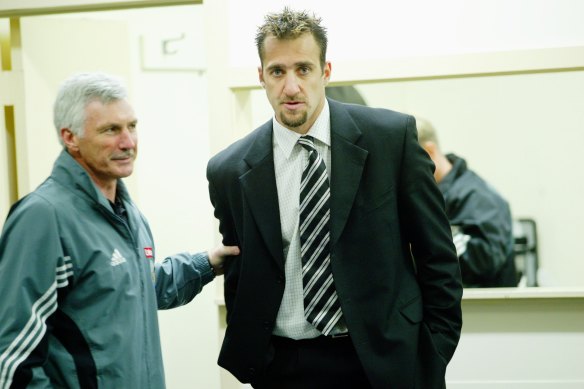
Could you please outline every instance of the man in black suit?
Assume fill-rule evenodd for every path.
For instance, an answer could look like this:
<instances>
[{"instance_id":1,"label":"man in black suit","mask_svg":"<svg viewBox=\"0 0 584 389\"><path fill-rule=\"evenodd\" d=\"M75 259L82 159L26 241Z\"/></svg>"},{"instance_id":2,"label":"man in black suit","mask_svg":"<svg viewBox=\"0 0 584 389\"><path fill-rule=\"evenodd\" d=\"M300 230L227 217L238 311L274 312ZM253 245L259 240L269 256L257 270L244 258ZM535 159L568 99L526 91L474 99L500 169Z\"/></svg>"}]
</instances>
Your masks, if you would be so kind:
<instances>
[{"instance_id":1,"label":"man in black suit","mask_svg":"<svg viewBox=\"0 0 584 389\"><path fill-rule=\"evenodd\" d=\"M243 382L251 382L255 388L443 388L446 366L453 354L460 335L462 290L459 266L442 197L433 178L433 164L416 139L415 118L392 111L339 103L325 98L325 89L331 74L331 63L326 61L326 31L315 16L285 8L281 13L267 15L255 38L260 56L259 79L275 112L273 118L211 159L207 171L211 199L225 244L241 246L241 255L225 264L225 297L228 324L218 363Z\"/></svg>"}]
</instances>

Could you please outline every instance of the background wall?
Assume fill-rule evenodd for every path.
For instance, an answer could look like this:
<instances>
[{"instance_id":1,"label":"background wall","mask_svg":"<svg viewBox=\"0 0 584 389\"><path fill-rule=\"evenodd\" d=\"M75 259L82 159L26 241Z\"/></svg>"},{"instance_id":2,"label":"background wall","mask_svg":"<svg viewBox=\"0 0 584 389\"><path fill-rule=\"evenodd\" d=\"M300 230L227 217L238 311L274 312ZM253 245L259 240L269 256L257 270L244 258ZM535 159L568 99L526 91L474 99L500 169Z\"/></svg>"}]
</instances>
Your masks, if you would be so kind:
<instances>
[{"instance_id":1,"label":"background wall","mask_svg":"<svg viewBox=\"0 0 584 389\"><path fill-rule=\"evenodd\" d=\"M582 45L584 38L584 26L581 22L584 6L580 0L445 0L437 2L430 0L365 0L357 2L340 2L333 0L312 1L308 0L256 0L248 1L228 0L229 18L230 64L234 66L257 66L258 62L253 39L256 26L262 23L265 12L280 11L286 4L295 9L311 10L321 17L329 33L329 60L333 61L333 81L334 77L334 62L359 59L364 60L377 60L395 57L433 55L555 47Z\"/></svg>"},{"instance_id":2,"label":"background wall","mask_svg":"<svg viewBox=\"0 0 584 389\"><path fill-rule=\"evenodd\" d=\"M134 102L140 116L140 154L136 174L139 198L138 205L148 218L154 234L159 259L180 251L203 251L215 245L214 236L215 227L208 195L205 173L206 164L210 156L207 95L207 83L205 75L204 16L202 6L183 6L157 9L128 11L127 17L133 49L131 55L132 63ZM159 314L168 388L219 388L219 369L216 363L218 352L218 317L215 302L215 287L209 284L189 305Z\"/></svg>"}]
</instances>

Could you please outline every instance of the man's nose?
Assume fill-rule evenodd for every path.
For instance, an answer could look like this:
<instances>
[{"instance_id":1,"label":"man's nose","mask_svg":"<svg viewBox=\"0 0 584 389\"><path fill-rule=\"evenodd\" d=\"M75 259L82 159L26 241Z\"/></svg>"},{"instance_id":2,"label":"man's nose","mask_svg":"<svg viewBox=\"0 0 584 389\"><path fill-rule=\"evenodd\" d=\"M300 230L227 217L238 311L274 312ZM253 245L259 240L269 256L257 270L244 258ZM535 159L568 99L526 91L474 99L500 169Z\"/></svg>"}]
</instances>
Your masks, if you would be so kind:
<instances>
[{"instance_id":1,"label":"man's nose","mask_svg":"<svg viewBox=\"0 0 584 389\"><path fill-rule=\"evenodd\" d=\"M288 74L285 79L284 92L287 96L294 96L299 93L300 89L298 79L296 75L292 73L293 74Z\"/></svg>"},{"instance_id":2,"label":"man's nose","mask_svg":"<svg viewBox=\"0 0 584 389\"><path fill-rule=\"evenodd\" d=\"M122 132L120 134L120 148L125 149L130 149L135 148L137 141L137 135L134 129L124 128Z\"/></svg>"}]
</instances>

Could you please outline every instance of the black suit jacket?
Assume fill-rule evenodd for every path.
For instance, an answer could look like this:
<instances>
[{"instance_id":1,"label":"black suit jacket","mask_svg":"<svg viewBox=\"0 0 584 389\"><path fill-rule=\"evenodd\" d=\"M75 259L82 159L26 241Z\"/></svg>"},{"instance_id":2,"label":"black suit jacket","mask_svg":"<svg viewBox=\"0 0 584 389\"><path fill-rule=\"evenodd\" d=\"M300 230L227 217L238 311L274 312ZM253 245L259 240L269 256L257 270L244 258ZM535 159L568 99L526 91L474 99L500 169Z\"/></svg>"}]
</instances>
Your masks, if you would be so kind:
<instances>
[{"instance_id":1,"label":"black suit jacket","mask_svg":"<svg viewBox=\"0 0 584 389\"><path fill-rule=\"evenodd\" d=\"M344 104L329 99L331 122L331 261L337 291L352 342L374 388L438 388L443 386L446 366L456 348L462 323L460 306L462 291L459 266L441 194L435 183L432 162L417 142L414 117L391 111ZM240 245L241 255L226 262L224 290L228 324L218 363L243 382L248 382L264 369L270 358L270 339L284 290L284 261L272 143L272 120L210 159L207 171L210 194L225 245Z\"/></svg>"}]
</instances>

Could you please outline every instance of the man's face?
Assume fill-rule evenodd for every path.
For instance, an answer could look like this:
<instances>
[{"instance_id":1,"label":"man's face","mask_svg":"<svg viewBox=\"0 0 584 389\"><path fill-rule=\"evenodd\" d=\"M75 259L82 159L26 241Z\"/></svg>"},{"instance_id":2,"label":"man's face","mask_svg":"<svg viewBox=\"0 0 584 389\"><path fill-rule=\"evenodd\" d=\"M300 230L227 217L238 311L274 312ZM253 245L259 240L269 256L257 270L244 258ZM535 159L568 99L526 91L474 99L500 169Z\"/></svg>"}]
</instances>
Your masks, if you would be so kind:
<instances>
[{"instance_id":1,"label":"man's face","mask_svg":"<svg viewBox=\"0 0 584 389\"><path fill-rule=\"evenodd\" d=\"M306 33L295 39L278 39L273 36L268 36L264 42L264 55L262 67L258 69L260 81L265 88L268 99L274 110L277 121L289 129L301 134L305 134L316 120L324 105L325 97L325 88L330 77L331 69L330 62L326 63L324 69L321 68L320 59L320 50L312 34Z\"/></svg>"},{"instance_id":2,"label":"man's face","mask_svg":"<svg viewBox=\"0 0 584 389\"><path fill-rule=\"evenodd\" d=\"M137 121L133 109L126 100L118 100L105 105L97 100L88 104L85 109L86 117L83 136L78 136L68 133L69 142L65 142L71 155L84 167L99 187L108 186L120 178L132 175L134 162L137 154L137 136L136 127Z\"/></svg>"}]
</instances>

